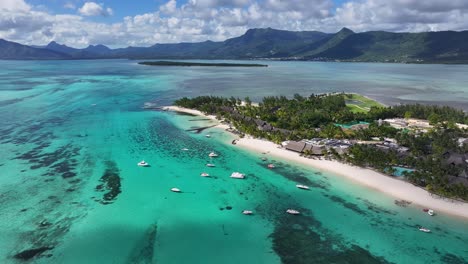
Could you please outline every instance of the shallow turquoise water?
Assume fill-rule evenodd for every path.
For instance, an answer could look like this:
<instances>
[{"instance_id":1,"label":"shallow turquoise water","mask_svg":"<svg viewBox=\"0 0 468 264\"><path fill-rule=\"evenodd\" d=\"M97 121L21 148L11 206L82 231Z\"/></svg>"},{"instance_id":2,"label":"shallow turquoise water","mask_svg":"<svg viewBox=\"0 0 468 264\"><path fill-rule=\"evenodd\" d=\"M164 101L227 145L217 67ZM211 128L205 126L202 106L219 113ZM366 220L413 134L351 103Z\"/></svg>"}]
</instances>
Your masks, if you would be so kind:
<instances>
[{"instance_id":1,"label":"shallow turquoise water","mask_svg":"<svg viewBox=\"0 0 468 264\"><path fill-rule=\"evenodd\" d=\"M294 255L307 255L310 263L466 263L468 256L468 221L440 214L432 218L413 205L404 208L396 206L393 199L334 175L285 163L272 157L267 163L260 160L262 154L244 151L230 144L232 135L221 130L209 129L200 134L185 131L193 127L210 126L210 122L202 118L143 110L140 106L149 101L164 105L179 97L210 93L239 96L254 84L256 96L289 91L277 83L277 71L285 72L283 78L296 78L299 90L307 86L311 89L333 70L343 70L343 80L350 78L351 67L372 68L366 64L307 64L308 69L316 69L308 76L302 75L304 63L273 63L271 72L262 72L258 69L217 69L195 68L185 69L140 67L129 61L14 62L2 61L0 73L0 148L0 263L16 263L12 256L22 250L44 246L55 247L29 262L38 263L281 263L280 257L274 249L293 244ZM415 80L404 81L403 72L427 71L427 65L375 65L381 71L358 81L370 83L389 81L396 76L407 86ZM98 191L102 176L111 174L121 179L121 192L107 204L102 203L106 191ZM234 170L247 174L247 180L236 180L228 177ZM298 208L304 216L292 217L283 212L288 208ZM313 186L311 191L299 191L294 185L299 182ZM416 225L422 225L433 230L431 234L418 232ZM142 168L135 165L144 158L152 167ZM254 216L241 215L243 209L254 210ZM265 167L270 161L278 165L274 171ZM211 159L207 156L214 150L221 156ZM198 176L205 170L213 176L205 178ZM184 191L179 194L170 192L174 186ZM389 96L388 83L380 88ZM215 168L206 168L208 162L215 163ZM448 101L461 100L458 95ZM461 81L465 76L460 74L457 78ZM437 66L441 72L445 66Z\"/></svg>"}]
</instances>

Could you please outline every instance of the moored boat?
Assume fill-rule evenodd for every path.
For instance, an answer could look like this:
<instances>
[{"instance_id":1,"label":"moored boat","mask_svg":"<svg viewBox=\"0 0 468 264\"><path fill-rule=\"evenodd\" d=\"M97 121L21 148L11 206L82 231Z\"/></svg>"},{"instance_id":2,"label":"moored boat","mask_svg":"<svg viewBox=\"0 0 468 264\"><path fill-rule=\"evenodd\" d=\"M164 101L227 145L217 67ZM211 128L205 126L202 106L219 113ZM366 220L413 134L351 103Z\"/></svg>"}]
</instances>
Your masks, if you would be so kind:
<instances>
[{"instance_id":1,"label":"moored boat","mask_svg":"<svg viewBox=\"0 0 468 264\"><path fill-rule=\"evenodd\" d=\"M244 210L241 212L245 215L252 215L253 213L253 211L248 210Z\"/></svg>"},{"instance_id":2,"label":"moored boat","mask_svg":"<svg viewBox=\"0 0 468 264\"><path fill-rule=\"evenodd\" d=\"M178 188L171 188L171 191L174 192L180 192L182 191Z\"/></svg>"},{"instance_id":3,"label":"moored boat","mask_svg":"<svg viewBox=\"0 0 468 264\"><path fill-rule=\"evenodd\" d=\"M275 168L275 165L273 164L268 164L268 166L267 167L271 169Z\"/></svg>"},{"instance_id":4,"label":"moored boat","mask_svg":"<svg viewBox=\"0 0 468 264\"><path fill-rule=\"evenodd\" d=\"M237 172L233 172L230 177L233 178L240 179L244 179L245 177L245 175L241 173Z\"/></svg>"},{"instance_id":5,"label":"moored boat","mask_svg":"<svg viewBox=\"0 0 468 264\"><path fill-rule=\"evenodd\" d=\"M214 153L216 152L211 152L210 154L209 152L209 157L218 157L218 154Z\"/></svg>"},{"instance_id":6,"label":"moored boat","mask_svg":"<svg viewBox=\"0 0 468 264\"><path fill-rule=\"evenodd\" d=\"M295 215L299 215L301 213L299 211L292 209L288 209L285 211L289 214Z\"/></svg>"},{"instance_id":7,"label":"moored boat","mask_svg":"<svg viewBox=\"0 0 468 264\"><path fill-rule=\"evenodd\" d=\"M211 176L207 173L204 172L200 174L200 176L204 177L208 177Z\"/></svg>"},{"instance_id":8,"label":"moored boat","mask_svg":"<svg viewBox=\"0 0 468 264\"><path fill-rule=\"evenodd\" d=\"M141 167L147 167L150 165L148 163L143 160L141 161L137 164L137 165Z\"/></svg>"},{"instance_id":9,"label":"moored boat","mask_svg":"<svg viewBox=\"0 0 468 264\"><path fill-rule=\"evenodd\" d=\"M211 136L212 135L209 134L205 135L205 137L210 138Z\"/></svg>"},{"instance_id":10,"label":"moored boat","mask_svg":"<svg viewBox=\"0 0 468 264\"><path fill-rule=\"evenodd\" d=\"M180 150L184 151L188 151L190 149L186 148L183 148Z\"/></svg>"},{"instance_id":11,"label":"moored boat","mask_svg":"<svg viewBox=\"0 0 468 264\"><path fill-rule=\"evenodd\" d=\"M430 209L427 211L428 215L433 216L434 216L435 213L434 212L432 209Z\"/></svg>"},{"instance_id":12,"label":"moored boat","mask_svg":"<svg viewBox=\"0 0 468 264\"><path fill-rule=\"evenodd\" d=\"M430 233L432 231L428 229L421 226L417 228L419 229L418 230L426 233Z\"/></svg>"},{"instance_id":13,"label":"moored boat","mask_svg":"<svg viewBox=\"0 0 468 264\"><path fill-rule=\"evenodd\" d=\"M297 184L296 187L300 189L309 190L310 188L309 187L305 185Z\"/></svg>"},{"instance_id":14,"label":"moored boat","mask_svg":"<svg viewBox=\"0 0 468 264\"><path fill-rule=\"evenodd\" d=\"M215 167L215 165L213 164L209 163L205 165L208 167Z\"/></svg>"}]
</instances>

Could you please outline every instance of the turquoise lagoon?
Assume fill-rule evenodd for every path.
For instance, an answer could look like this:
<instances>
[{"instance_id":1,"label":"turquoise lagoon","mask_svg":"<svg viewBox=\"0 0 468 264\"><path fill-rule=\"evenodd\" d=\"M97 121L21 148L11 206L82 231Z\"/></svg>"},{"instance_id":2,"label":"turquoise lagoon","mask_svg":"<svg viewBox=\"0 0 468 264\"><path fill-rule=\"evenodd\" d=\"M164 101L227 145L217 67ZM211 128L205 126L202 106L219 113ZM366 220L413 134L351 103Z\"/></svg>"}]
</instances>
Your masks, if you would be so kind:
<instances>
[{"instance_id":1,"label":"turquoise lagoon","mask_svg":"<svg viewBox=\"0 0 468 264\"><path fill-rule=\"evenodd\" d=\"M213 122L203 118L141 109L145 101L165 105L180 97L208 94L257 98L262 96L299 93L306 94L342 90L362 93L382 99L388 103L415 99L418 93L431 83L424 98L427 102L444 99L464 107L468 92L457 83L466 83L466 66L273 62L265 69L171 68L137 66L134 61L116 60L112 61L46 61L0 61L0 148L0 263L326 263L468 263L468 220L441 214L431 218L417 206L398 207L392 198L356 184L344 178L322 171L284 162L267 154L249 152L230 144L233 135L218 129L210 128L199 134L187 131L192 128L210 126ZM15 259L14 255L25 250L46 247L42 253L26 261ZM236 180L228 177L234 170L247 174L246 180ZM304 213L300 217L285 214L287 208L295 208ZM313 186L311 191L297 190L296 182ZM152 167L142 168L135 164L144 158ZM418 224L431 229L431 234L418 232ZM430 72L451 76L448 81L434 74L421 77ZM240 213L246 208L256 213L249 217ZM270 161L278 165L274 171L265 167ZM179 187L183 192L179 194L170 192L171 187ZM221 156L211 159L207 156L214 150ZM200 172L209 172L212 178L200 177ZM215 163L215 168L205 167L208 162ZM452 92L446 94L437 84ZM265 163L261 159L264 155L270 159Z\"/></svg>"}]
</instances>

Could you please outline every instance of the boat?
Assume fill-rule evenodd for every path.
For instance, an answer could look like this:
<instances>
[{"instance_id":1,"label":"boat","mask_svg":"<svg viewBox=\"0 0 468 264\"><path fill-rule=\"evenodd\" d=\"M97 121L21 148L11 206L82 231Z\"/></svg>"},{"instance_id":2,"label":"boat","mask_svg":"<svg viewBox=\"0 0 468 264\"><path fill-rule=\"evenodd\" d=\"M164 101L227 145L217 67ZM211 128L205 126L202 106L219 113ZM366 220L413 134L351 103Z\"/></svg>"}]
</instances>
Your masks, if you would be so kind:
<instances>
[{"instance_id":1,"label":"boat","mask_svg":"<svg viewBox=\"0 0 468 264\"><path fill-rule=\"evenodd\" d=\"M299 211L292 209L288 209L285 211L289 214L295 215L299 215L301 213Z\"/></svg>"},{"instance_id":2,"label":"boat","mask_svg":"<svg viewBox=\"0 0 468 264\"><path fill-rule=\"evenodd\" d=\"M428 208L424 208L423 210L424 212L428 212L430 210Z\"/></svg>"},{"instance_id":3,"label":"boat","mask_svg":"<svg viewBox=\"0 0 468 264\"><path fill-rule=\"evenodd\" d=\"M262 157L261 159L262 161L266 161L268 159L266 157Z\"/></svg>"},{"instance_id":4,"label":"boat","mask_svg":"<svg viewBox=\"0 0 468 264\"><path fill-rule=\"evenodd\" d=\"M136 165L143 167L147 167L150 165L148 163L143 160L141 161Z\"/></svg>"},{"instance_id":5,"label":"boat","mask_svg":"<svg viewBox=\"0 0 468 264\"><path fill-rule=\"evenodd\" d=\"M200 174L200 176L204 177L208 177L211 176L207 173L204 172Z\"/></svg>"},{"instance_id":6,"label":"boat","mask_svg":"<svg viewBox=\"0 0 468 264\"><path fill-rule=\"evenodd\" d=\"M184 151L188 151L190 149L186 148L183 148L180 150Z\"/></svg>"},{"instance_id":7,"label":"boat","mask_svg":"<svg viewBox=\"0 0 468 264\"><path fill-rule=\"evenodd\" d=\"M431 209L430 209L426 212L431 216L433 216L435 214L433 210Z\"/></svg>"},{"instance_id":8,"label":"boat","mask_svg":"<svg viewBox=\"0 0 468 264\"><path fill-rule=\"evenodd\" d=\"M230 177L233 178L240 179L244 179L245 177L245 175L241 173L237 172L233 172Z\"/></svg>"},{"instance_id":9,"label":"boat","mask_svg":"<svg viewBox=\"0 0 468 264\"><path fill-rule=\"evenodd\" d=\"M273 164L268 164L268 166L267 167L271 169L275 168L275 165Z\"/></svg>"},{"instance_id":10,"label":"boat","mask_svg":"<svg viewBox=\"0 0 468 264\"><path fill-rule=\"evenodd\" d=\"M215 165L213 164L209 163L205 165L208 167L215 167Z\"/></svg>"},{"instance_id":11,"label":"boat","mask_svg":"<svg viewBox=\"0 0 468 264\"><path fill-rule=\"evenodd\" d=\"M209 134L205 135L205 137L210 138L211 136L212 135Z\"/></svg>"},{"instance_id":12,"label":"boat","mask_svg":"<svg viewBox=\"0 0 468 264\"><path fill-rule=\"evenodd\" d=\"M178 192L178 193L182 191L178 188L171 188L171 191L174 192Z\"/></svg>"},{"instance_id":13,"label":"boat","mask_svg":"<svg viewBox=\"0 0 468 264\"><path fill-rule=\"evenodd\" d=\"M432 231L428 229L421 226L417 228L419 229L418 230L426 233L430 233Z\"/></svg>"},{"instance_id":14,"label":"boat","mask_svg":"<svg viewBox=\"0 0 468 264\"><path fill-rule=\"evenodd\" d=\"M305 185L297 184L296 187L300 189L309 190L310 188L309 187Z\"/></svg>"},{"instance_id":15,"label":"boat","mask_svg":"<svg viewBox=\"0 0 468 264\"><path fill-rule=\"evenodd\" d=\"M254 213L252 211L248 210L244 210L243 209L242 214L247 215L251 215Z\"/></svg>"},{"instance_id":16,"label":"boat","mask_svg":"<svg viewBox=\"0 0 468 264\"><path fill-rule=\"evenodd\" d=\"M216 152L211 152L209 155L209 157L218 157L218 154L214 153Z\"/></svg>"}]
</instances>

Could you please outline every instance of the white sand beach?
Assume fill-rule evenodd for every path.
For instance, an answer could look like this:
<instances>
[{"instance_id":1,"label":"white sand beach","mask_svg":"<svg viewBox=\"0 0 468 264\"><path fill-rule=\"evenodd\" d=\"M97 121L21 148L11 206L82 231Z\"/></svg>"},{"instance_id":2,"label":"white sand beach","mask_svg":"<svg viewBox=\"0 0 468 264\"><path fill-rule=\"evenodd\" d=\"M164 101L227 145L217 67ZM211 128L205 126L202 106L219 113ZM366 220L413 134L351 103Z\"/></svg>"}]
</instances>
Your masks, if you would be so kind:
<instances>
[{"instance_id":1,"label":"white sand beach","mask_svg":"<svg viewBox=\"0 0 468 264\"><path fill-rule=\"evenodd\" d=\"M468 218L468 203L458 201L434 196L425 190L402 180L393 178L372 170L350 165L335 161L312 159L300 156L299 153L293 152L282 148L275 143L264 140L246 137L238 140L236 146L242 147L261 154L267 152L268 154L284 160L299 163L332 173L336 175L346 177L356 182L387 194L399 199L405 200L417 205L435 210L437 212L442 212L456 216ZM196 115L199 115L216 120L216 116L208 116L199 111L180 107L171 106L163 108L166 110L184 112ZM220 124L218 127L225 129L229 126Z\"/></svg>"}]
</instances>

